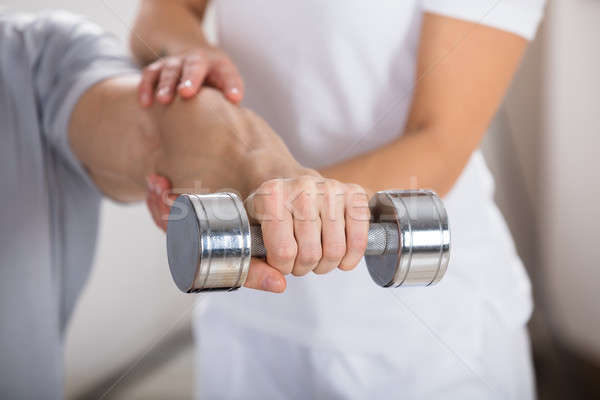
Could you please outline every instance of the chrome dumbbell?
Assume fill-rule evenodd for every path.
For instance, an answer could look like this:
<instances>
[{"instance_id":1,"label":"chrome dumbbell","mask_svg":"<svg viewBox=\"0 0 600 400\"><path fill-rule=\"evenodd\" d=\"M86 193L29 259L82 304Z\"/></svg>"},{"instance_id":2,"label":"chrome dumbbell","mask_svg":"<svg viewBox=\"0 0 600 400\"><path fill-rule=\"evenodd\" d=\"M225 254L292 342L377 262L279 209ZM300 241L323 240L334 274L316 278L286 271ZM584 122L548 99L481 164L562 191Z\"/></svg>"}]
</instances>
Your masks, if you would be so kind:
<instances>
[{"instance_id":1,"label":"chrome dumbbell","mask_svg":"<svg viewBox=\"0 0 600 400\"><path fill-rule=\"evenodd\" d=\"M175 283L182 292L191 293L212 290L233 290L242 286L246 280L251 257L266 257L260 226L250 224L243 204L237 195L230 193L217 193L205 195L184 194L178 197L172 207L167 232L167 245L170 270ZM449 260L450 238L448 219L443 203L433 191L390 191L378 192L370 202L372 221L369 228L368 243L365 255L367 267L374 282L383 287L414 286L426 286L438 283L445 274Z\"/></svg>"}]
</instances>

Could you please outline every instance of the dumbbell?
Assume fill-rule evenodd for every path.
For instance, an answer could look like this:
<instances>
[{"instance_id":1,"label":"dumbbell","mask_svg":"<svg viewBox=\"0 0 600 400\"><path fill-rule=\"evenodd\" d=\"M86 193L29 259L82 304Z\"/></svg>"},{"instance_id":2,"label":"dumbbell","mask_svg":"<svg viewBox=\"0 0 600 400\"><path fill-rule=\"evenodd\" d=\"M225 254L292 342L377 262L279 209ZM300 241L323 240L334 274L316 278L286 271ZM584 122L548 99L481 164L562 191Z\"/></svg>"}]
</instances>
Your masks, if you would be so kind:
<instances>
[{"instance_id":1,"label":"dumbbell","mask_svg":"<svg viewBox=\"0 0 600 400\"><path fill-rule=\"evenodd\" d=\"M234 193L215 193L211 194L185 194L178 196L171 208L167 231L167 244L169 267L176 286L182 291L188 293L215 290L235 290L243 285L247 277L251 257L266 257L260 225L251 225L242 201ZM370 201L371 221L369 226L368 241L365 257L367 267L373 282L382 287L417 286L429 286L437 283L443 278L449 262L450 250L450 234L447 214L440 198L432 191L416 190L410 191L379 191Z\"/></svg>"}]
</instances>

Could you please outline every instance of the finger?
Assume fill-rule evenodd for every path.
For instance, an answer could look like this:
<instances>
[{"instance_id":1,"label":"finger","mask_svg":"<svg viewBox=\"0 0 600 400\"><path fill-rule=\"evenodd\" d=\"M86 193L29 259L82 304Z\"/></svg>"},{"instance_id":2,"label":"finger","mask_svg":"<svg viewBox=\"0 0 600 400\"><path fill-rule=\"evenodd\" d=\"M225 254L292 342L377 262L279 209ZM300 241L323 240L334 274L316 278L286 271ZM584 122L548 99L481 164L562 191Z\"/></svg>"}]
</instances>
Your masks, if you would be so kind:
<instances>
[{"instance_id":1,"label":"finger","mask_svg":"<svg viewBox=\"0 0 600 400\"><path fill-rule=\"evenodd\" d=\"M166 199L162 201L163 206L162 207L160 211L162 218L165 222L165 232L167 228L169 220L170 220L170 213L172 206L177 198L179 196L176 194L169 194Z\"/></svg>"},{"instance_id":2,"label":"finger","mask_svg":"<svg viewBox=\"0 0 600 400\"><path fill-rule=\"evenodd\" d=\"M368 206L368 196L362 187L355 185L347 185L349 189L346 193L345 221L346 229L346 254L340 264L340 269L345 270L350 270L356 267L362 258L366 249L368 237L369 221L370 214Z\"/></svg>"},{"instance_id":3,"label":"finger","mask_svg":"<svg viewBox=\"0 0 600 400\"><path fill-rule=\"evenodd\" d=\"M171 190L172 186L170 181L166 178L162 176L158 175L152 175L154 190L155 194L157 198L157 210L161 223L161 227L166 230L168 222L171 207L173 199L173 195L171 195Z\"/></svg>"},{"instance_id":4,"label":"finger","mask_svg":"<svg viewBox=\"0 0 600 400\"><path fill-rule=\"evenodd\" d=\"M146 196L146 204L149 211L156 226L163 230L160 215L158 210L159 208L159 200L156 194L153 189L148 189ZM148 187L150 188L151 183Z\"/></svg>"},{"instance_id":5,"label":"finger","mask_svg":"<svg viewBox=\"0 0 600 400\"><path fill-rule=\"evenodd\" d=\"M206 77L208 66L206 60L202 58L199 54L194 54L185 59L181 77L181 82L178 88L179 94L184 98L189 98L195 96L198 92L202 84Z\"/></svg>"},{"instance_id":6,"label":"finger","mask_svg":"<svg viewBox=\"0 0 600 400\"><path fill-rule=\"evenodd\" d=\"M284 292L286 287L286 282L285 278L280 271L274 268L262 260L252 258L246 281L244 287L276 293Z\"/></svg>"},{"instance_id":7,"label":"finger","mask_svg":"<svg viewBox=\"0 0 600 400\"><path fill-rule=\"evenodd\" d=\"M175 89L180 77L181 73L182 62L180 58L170 57L165 60L160 75L156 97L159 102L163 104L167 104L171 102L174 97Z\"/></svg>"},{"instance_id":8,"label":"finger","mask_svg":"<svg viewBox=\"0 0 600 400\"><path fill-rule=\"evenodd\" d=\"M346 252L345 217L345 195L343 189L338 189L340 184L336 182L325 193L323 201L321 215L322 233L322 258L317 267L312 271L318 274L325 274L337 268L340 264Z\"/></svg>"},{"instance_id":9,"label":"finger","mask_svg":"<svg viewBox=\"0 0 600 400\"><path fill-rule=\"evenodd\" d=\"M147 204L152 213L156 223L160 228L166 231L171 205L174 200L171 194L171 184L169 180L162 176L151 174L146 178L148 187L147 200Z\"/></svg>"},{"instance_id":10,"label":"finger","mask_svg":"<svg viewBox=\"0 0 600 400\"><path fill-rule=\"evenodd\" d=\"M156 211L155 203L155 199L154 199L152 194L148 194L146 197L146 204L149 211L154 222L157 226L158 227L162 229L162 228L159 223L158 215Z\"/></svg>"},{"instance_id":11,"label":"finger","mask_svg":"<svg viewBox=\"0 0 600 400\"><path fill-rule=\"evenodd\" d=\"M266 260L268 264L280 271L282 274L286 275L292 272L297 251L297 247L294 235L294 228L292 214L285 208L283 184L281 181L275 181L262 186L260 192L254 194L249 201L249 205L254 214L253 217L261 223L262 234L267 256Z\"/></svg>"},{"instance_id":12,"label":"finger","mask_svg":"<svg viewBox=\"0 0 600 400\"><path fill-rule=\"evenodd\" d=\"M162 67L162 60L160 60L155 62L144 68L140 82L138 88L138 94L140 102L143 107L148 107L152 104L155 88L159 78Z\"/></svg>"},{"instance_id":13,"label":"finger","mask_svg":"<svg viewBox=\"0 0 600 400\"><path fill-rule=\"evenodd\" d=\"M243 80L239 72L232 62L227 59L219 59L212 64L206 81L211 85L221 90L227 99L235 104L239 104L242 100L244 95L244 85Z\"/></svg>"},{"instance_id":14,"label":"finger","mask_svg":"<svg viewBox=\"0 0 600 400\"><path fill-rule=\"evenodd\" d=\"M314 193L309 193L302 191L293 203L294 208L293 212L294 234L296 239L298 250L292 272L296 276L303 276L317 267L318 264L322 257L321 238L321 220L318 213L319 209Z\"/></svg>"}]
</instances>

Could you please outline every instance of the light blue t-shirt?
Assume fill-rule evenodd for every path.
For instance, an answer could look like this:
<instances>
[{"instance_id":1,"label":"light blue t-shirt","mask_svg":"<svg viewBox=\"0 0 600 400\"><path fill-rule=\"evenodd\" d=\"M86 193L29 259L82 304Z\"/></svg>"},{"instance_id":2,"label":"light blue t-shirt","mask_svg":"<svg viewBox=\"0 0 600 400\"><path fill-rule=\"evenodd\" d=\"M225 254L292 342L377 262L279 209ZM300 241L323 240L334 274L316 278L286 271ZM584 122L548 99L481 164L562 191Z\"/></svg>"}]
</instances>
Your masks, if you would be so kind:
<instances>
[{"instance_id":1,"label":"light blue t-shirt","mask_svg":"<svg viewBox=\"0 0 600 400\"><path fill-rule=\"evenodd\" d=\"M64 330L92 264L101 195L69 148L67 132L70 114L79 97L92 85L107 77L134 72L135 68L117 41L83 18L63 12L44 13L37 16L0 12L0 294L0 398L54 399L63 398L63 342Z\"/></svg>"}]
</instances>

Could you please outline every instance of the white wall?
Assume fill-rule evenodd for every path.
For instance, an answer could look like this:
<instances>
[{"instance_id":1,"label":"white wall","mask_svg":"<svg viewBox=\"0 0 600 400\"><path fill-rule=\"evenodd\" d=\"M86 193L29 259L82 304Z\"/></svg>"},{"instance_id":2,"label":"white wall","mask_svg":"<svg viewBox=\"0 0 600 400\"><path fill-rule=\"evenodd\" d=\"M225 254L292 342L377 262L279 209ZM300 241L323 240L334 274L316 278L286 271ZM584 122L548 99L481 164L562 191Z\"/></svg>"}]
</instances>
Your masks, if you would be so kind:
<instances>
[{"instance_id":1,"label":"white wall","mask_svg":"<svg viewBox=\"0 0 600 400\"><path fill-rule=\"evenodd\" d=\"M542 189L536 198L543 210L540 223L543 263L549 297L549 307L553 313L558 334L571 345L586 353L592 352L600 360L600 189L600 0L554 0L548 18L544 82L546 89L544 113L543 167L539 175Z\"/></svg>"}]
</instances>

